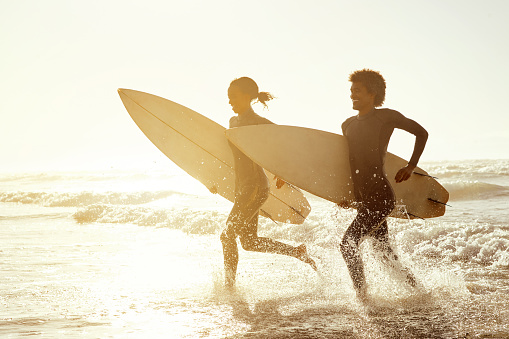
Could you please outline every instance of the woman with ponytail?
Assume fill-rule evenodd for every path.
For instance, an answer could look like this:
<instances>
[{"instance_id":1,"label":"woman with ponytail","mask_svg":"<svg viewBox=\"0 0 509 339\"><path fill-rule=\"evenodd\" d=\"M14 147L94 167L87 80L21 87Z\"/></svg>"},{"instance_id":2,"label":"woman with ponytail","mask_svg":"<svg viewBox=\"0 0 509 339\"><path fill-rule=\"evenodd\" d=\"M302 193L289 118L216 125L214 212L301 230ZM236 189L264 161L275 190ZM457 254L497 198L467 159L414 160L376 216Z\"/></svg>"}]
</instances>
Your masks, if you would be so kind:
<instances>
[{"instance_id":1,"label":"woman with ponytail","mask_svg":"<svg viewBox=\"0 0 509 339\"><path fill-rule=\"evenodd\" d=\"M239 237L242 246L245 250L286 255L294 257L310 265L316 270L316 265L308 254L305 244L296 247L257 235L259 209L268 198L270 190L269 182L262 168L251 160L236 147L230 143L234 158L235 178L235 199L233 208L227 220L226 227L220 236L223 248L225 271L225 284L228 289L234 287L238 261L238 251L236 238ZM231 82L228 91L229 102L236 115L230 118L229 128L251 125L266 124L272 124L272 122L256 114L251 105L253 101L257 100L267 107L266 103L274 98L269 92L259 92L258 86L255 81L247 77L242 77ZM279 180L279 184L285 184Z\"/></svg>"}]
</instances>

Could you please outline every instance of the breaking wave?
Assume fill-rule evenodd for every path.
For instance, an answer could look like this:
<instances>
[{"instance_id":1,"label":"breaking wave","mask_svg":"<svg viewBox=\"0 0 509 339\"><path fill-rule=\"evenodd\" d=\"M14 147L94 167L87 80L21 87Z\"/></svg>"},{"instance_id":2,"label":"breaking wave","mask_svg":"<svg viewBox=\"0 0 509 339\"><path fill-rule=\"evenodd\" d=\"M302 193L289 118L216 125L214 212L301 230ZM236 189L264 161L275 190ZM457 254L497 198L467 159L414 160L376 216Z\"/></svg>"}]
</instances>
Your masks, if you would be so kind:
<instances>
[{"instance_id":1,"label":"breaking wave","mask_svg":"<svg viewBox=\"0 0 509 339\"><path fill-rule=\"evenodd\" d=\"M449 191L451 200L474 200L487 198L494 197L498 197L509 196L509 187L477 181L455 180L457 181L451 181L443 184L444 187Z\"/></svg>"},{"instance_id":2,"label":"breaking wave","mask_svg":"<svg viewBox=\"0 0 509 339\"><path fill-rule=\"evenodd\" d=\"M448 162L448 161L423 163L421 167L427 171L431 175L438 177L439 179L458 178L467 178L473 180L477 180L502 176L505 177L509 177L509 160L465 160L461 161Z\"/></svg>"},{"instance_id":3,"label":"breaking wave","mask_svg":"<svg viewBox=\"0 0 509 339\"><path fill-rule=\"evenodd\" d=\"M197 211L185 208L183 209L167 209L151 207L111 205L101 204L95 204L81 208L73 214L73 218L79 223L95 223L132 224L140 226L163 227L167 227L173 229L177 229L189 234L216 234L223 226L227 216L226 214L216 211Z\"/></svg>"},{"instance_id":4,"label":"breaking wave","mask_svg":"<svg viewBox=\"0 0 509 339\"><path fill-rule=\"evenodd\" d=\"M455 261L468 262L488 266L509 268L509 227L492 225L472 221L472 223L468 224L461 222L448 224L431 222L424 223L421 227L415 227L401 232L400 237L400 243L407 244L407 250L419 256L430 258L435 258L450 261Z\"/></svg>"},{"instance_id":5,"label":"breaking wave","mask_svg":"<svg viewBox=\"0 0 509 339\"><path fill-rule=\"evenodd\" d=\"M179 193L171 191L147 192L106 192L102 193L90 192L54 192L50 193L46 192L0 192L0 202L8 202L26 204L36 204L48 207L78 207L86 205L99 204L130 205L136 205L148 203L157 200L166 198Z\"/></svg>"}]
</instances>

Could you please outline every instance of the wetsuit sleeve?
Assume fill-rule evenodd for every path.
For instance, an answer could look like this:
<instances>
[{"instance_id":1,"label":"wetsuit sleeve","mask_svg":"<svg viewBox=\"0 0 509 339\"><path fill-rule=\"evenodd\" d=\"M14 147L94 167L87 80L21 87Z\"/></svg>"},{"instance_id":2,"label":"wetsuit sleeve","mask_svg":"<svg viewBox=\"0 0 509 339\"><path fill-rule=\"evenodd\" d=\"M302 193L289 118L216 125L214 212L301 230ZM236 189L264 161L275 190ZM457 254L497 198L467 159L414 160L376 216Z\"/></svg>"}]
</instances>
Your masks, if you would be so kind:
<instances>
[{"instance_id":1,"label":"wetsuit sleeve","mask_svg":"<svg viewBox=\"0 0 509 339\"><path fill-rule=\"evenodd\" d=\"M427 140L428 136L428 132L419 124L413 120L406 117L400 113L396 111L392 111L392 120L395 128L398 128L406 131L416 136L413 153L409 162L410 165L417 166L419 160L424 150Z\"/></svg>"},{"instance_id":2,"label":"wetsuit sleeve","mask_svg":"<svg viewBox=\"0 0 509 339\"><path fill-rule=\"evenodd\" d=\"M348 126L351 122L352 121L352 117L349 118L343 122L342 127L341 125L342 133L345 137L346 135L346 131L348 127Z\"/></svg>"},{"instance_id":3,"label":"wetsuit sleeve","mask_svg":"<svg viewBox=\"0 0 509 339\"><path fill-rule=\"evenodd\" d=\"M232 116L234 117L230 118L229 123L229 128L239 127L238 126L237 122L237 118L236 116Z\"/></svg>"}]
</instances>

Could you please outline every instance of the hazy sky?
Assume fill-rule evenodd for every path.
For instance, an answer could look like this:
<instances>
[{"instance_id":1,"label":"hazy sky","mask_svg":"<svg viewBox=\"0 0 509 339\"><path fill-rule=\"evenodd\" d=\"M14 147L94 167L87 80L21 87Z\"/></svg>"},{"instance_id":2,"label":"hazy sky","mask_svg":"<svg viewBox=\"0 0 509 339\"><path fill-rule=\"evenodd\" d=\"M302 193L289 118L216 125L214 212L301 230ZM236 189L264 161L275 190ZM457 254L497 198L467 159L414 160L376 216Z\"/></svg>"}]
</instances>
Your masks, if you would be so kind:
<instances>
[{"instance_id":1,"label":"hazy sky","mask_svg":"<svg viewBox=\"0 0 509 339\"><path fill-rule=\"evenodd\" d=\"M421 160L509 158L509 114L506 104L509 88L509 1L470 1L340 1L278 1L198 1L28 0L0 0L1 83L0 170L118 168L168 162L130 119L116 91L119 87L139 90L165 97L189 107L225 126L232 113L226 95L229 82L239 76L250 76L258 82L261 90L272 92L278 99L270 103L268 112L256 105L256 110L276 123L309 127L340 133L340 123L356 112L351 109L348 76L355 69L370 68L383 73L388 85L385 107L393 108L422 124L431 135ZM390 151L408 159L414 140L400 131L390 143Z\"/></svg>"}]
</instances>

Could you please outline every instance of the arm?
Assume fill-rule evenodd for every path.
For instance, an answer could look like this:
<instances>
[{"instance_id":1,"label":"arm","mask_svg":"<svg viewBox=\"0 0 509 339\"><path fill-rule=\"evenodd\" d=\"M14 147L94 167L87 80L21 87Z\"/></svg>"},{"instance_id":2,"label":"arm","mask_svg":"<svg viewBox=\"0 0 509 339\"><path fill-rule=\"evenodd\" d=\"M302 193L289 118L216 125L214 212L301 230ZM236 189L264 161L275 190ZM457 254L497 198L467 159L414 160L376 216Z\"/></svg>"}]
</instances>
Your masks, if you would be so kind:
<instances>
[{"instance_id":1,"label":"arm","mask_svg":"<svg viewBox=\"0 0 509 339\"><path fill-rule=\"evenodd\" d=\"M231 128L238 127L237 116L234 116L230 118L229 123L229 128Z\"/></svg>"},{"instance_id":2,"label":"arm","mask_svg":"<svg viewBox=\"0 0 509 339\"><path fill-rule=\"evenodd\" d=\"M427 141L428 136L428 132L419 124L413 120L404 117L403 116L404 120L398 127L416 136L416 140L414 145L414 149L410 160L407 166L404 167L398 171L395 177L396 183L400 183L409 179L418 163L419 159L423 152Z\"/></svg>"}]
</instances>

